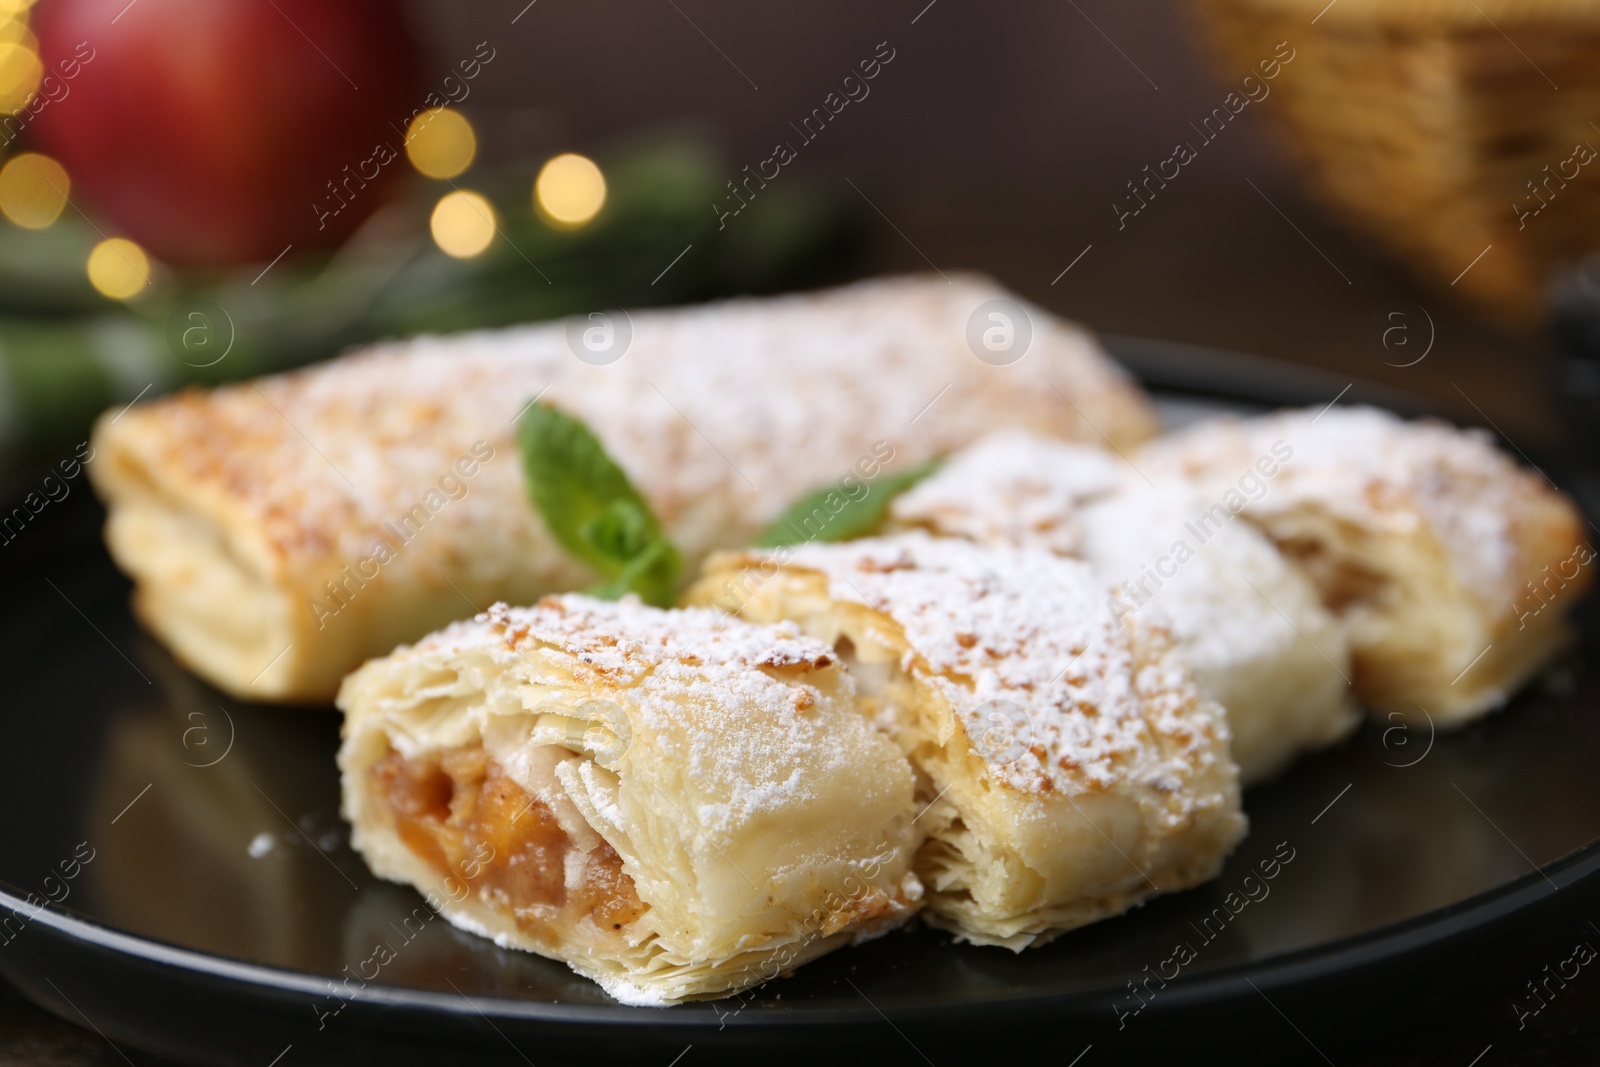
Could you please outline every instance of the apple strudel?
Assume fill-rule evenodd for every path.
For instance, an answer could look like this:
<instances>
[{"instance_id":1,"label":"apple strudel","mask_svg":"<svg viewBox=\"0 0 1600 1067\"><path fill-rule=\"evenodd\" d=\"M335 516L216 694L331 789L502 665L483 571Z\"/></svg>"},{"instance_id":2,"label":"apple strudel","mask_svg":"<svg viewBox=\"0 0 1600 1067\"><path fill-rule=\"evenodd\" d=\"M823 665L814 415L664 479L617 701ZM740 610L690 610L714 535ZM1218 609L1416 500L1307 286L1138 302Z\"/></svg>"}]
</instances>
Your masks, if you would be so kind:
<instances>
[{"instance_id":1,"label":"apple strudel","mask_svg":"<svg viewBox=\"0 0 1600 1067\"><path fill-rule=\"evenodd\" d=\"M1202 691L1226 709L1232 737L1232 753L1245 785L1270 777L1301 752L1325 746L1346 736L1360 720L1349 693L1350 655L1342 627L1323 607L1314 588L1262 533L1246 523L1216 523L1204 497L1194 486L1178 483L1148 485L1127 462L1100 450L1017 431L1000 431L958 452L936 473L892 503L891 523L993 545L1042 548L1090 562L1112 588L1107 610L1130 615L1153 603L1164 613Z\"/></svg>"},{"instance_id":2,"label":"apple strudel","mask_svg":"<svg viewBox=\"0 0 1600 1067\"><path fill-rule=\"evenodd\" d=\"M1222 710L1202 695L1155 611L1119 622L1106 611L1106 588L1085 563L1040 551L993 548L913 532L887 538L803 546L783 554L716 553L688 599L759 621L790 620L852 661L866 712L894 731L919 774L917 827L925 836L914 867L927 888L926 919L968 941L1020 949L1122 911L1157 893L1186 888L1213 877L1246 828Z\"/></svg>"},{"instance_id":3,"label":"apple strudel","mask_svg":"<svg viewBox=\"0 0 1600 1067\"><path fill-rule=\"evenodd\" d=\"M364 666L345 681L337 701L346 714L339 760L352 843L379 876L415 886L452 924L509 946L560 959L626 1004L653 1005L729 993L784 974L817 954L891 929L914 914L923 891L910 866L914 845L913 771L893 742L857 711L854 684L829 647L803 637L794 626L761 627L703 610L665 610L567 593L518 610L501 605Z\"/></svg>"},{"instance_id":4,"label":"apple strudel","mask_svg":"<svg viewBox=\"0 0 1600 1067\"><path fill-rule=\"evenodd\" d=\"M528 502L514 439L516 418L536 395L586 422L640 490L691 564L712 547L742 545L795 499L821 485L901 472L1005 424L1127 447L1152 435L1157 424L1140 390L1082 331L1034 308L1025 358L1002 367L980 359L968 338L971 317L1005 292L981 277L886 279L822 292L583 320L380 345L307 370L210 390L195 389L103 416L94 433L93 481L108 506L107 540L116 562L134 579L136 612L186 665L236 696L255 700L324 701L355 666L498 599L521 603L597 580L558 548Z\"/></svg>"},{"instance_id":5,"label":"apple strudel","mask_svg":"<svg viewBox=\"0 0 1600 1067\"><path fill-rule=\"evenodd\" d=\"M1494 446L1486 435L1429 420L1409 422L1376 408L1333 408L1204 423L1149 445L1135 459L1151 477L1188 479L1204 487L1216 515L1237 514L1265 532L1306 573L1350 634L1356 695L1376 713L1425 711L1439 726L1463 723L1501 704L1565 643L1565 617L1593 579L1588 564L1594 557L1584 519L1571 500L1535 471L1524 469ZM1277 469L1269 479L1255 478L1264 459ZM1260 492L1240 491L1252 477Z\"/></svg>"}]
</instances>

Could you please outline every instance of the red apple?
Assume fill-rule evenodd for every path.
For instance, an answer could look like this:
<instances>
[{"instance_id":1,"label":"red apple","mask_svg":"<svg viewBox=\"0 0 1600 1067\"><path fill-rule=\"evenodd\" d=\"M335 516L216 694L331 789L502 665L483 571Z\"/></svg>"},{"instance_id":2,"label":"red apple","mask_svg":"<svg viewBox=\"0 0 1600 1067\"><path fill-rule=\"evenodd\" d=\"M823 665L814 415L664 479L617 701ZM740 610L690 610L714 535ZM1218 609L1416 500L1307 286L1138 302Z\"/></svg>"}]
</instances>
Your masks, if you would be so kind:
<instances>
[{"instance_id":1,"label":"red apple","mask_svg":"<svg viewBox=\"0 0 1600 1067\"><path fill-rule=\"evenodd\" d=\"M25 127L42 149L63 162L84 205L108 229L132 237L158 258L178 266L217 266L270 260L292 244L297 249L336 245L380 205L385 189L404 171L403 132L421 101L419 49L395 0L46 0L35 9L33 26L53 97Z\"/></svg>"}]
</instances>

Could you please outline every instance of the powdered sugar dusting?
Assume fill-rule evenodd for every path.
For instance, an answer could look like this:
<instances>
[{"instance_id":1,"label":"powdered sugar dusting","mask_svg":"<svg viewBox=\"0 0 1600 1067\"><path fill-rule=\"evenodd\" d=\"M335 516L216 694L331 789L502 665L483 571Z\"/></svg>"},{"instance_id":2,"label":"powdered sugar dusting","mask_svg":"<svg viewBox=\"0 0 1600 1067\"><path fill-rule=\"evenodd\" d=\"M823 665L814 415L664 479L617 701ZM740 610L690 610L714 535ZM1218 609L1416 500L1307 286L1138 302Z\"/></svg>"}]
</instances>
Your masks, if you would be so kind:
<instances>
[{"instance_id":1,"label":"powdered sugar dusting","mask_svg":"<svg viewBox=\"0 0 1600 1067\"><path fill-rule=\"evenodd\" d=\"M898 526L920 527L982 543L1038 547L1065 555L1078 555L1083 535L1075 513L1080 506L1117 491L1133 472L1123 461L1098 448L1073 444L1014 429L994 432L953 456L937 473L894 500L889 517Z\"/></svg>"},{"instance_id":2,"label":"powdered sugar dusting","mask_svg":"<svg viewBox=\"0 0 1600 1067\"><path fill-rule=\"evenodd\" d=\"M1152 478L1190 478L1209 488L1226 486L1280 441L1293 449L1262 500L1246 502L1242 513L1264 520L1305 507L1324 509L1370 527L1407 532L1424 522L1442 545L1465 586L1491 605L1509 604L1516 596L1526 562L1519 558L1517 530L1522 517L1558 496L1538 474L1524 469L1495 447L1483 431L1464 431L1433 420L1406 421L1373 407L1334 408L1322 412L1312 409L1281 412L1255 419L1226 418L1204 423L1142 449L1137 461Z\"/></svg>"},{"instance_id":3,"label":"powdered sugar dusting","mask_svg":"<svg viewBox=\"0 0 1600 1067\"><path fill-rule=\"evenodd\" d=\"M811 711L832 692L854 693L831 648L804 636L792 622L762 627L705 609L660 610L630 597L615 603L569 594L547 597L527 609L497 604L471 621L454 624L396 656L416 656L486 647L500 649L511 668L527 665L536 676L574 682L595 697L625 705L638 728L654 729L658 747L696 778L721 784L721 802L701 804L694 812L701 827L726 831L765 812L783 811L810 798L812 774L832 774L854 756L848 739L830 735Z\"/></svg>"},{"instance_id":4,"label":"powdered sugar dusting","mask_svg":"<svg viewBox=\"0 0 1600 1067\"><path fill-rule=\"evenodd\" d=\"M1103 450L1016 431L989 435L956 455L938 472L895 501L890 513L897 521L924 527L936 535L961 537L987 545L1046 550L1090 562L1107 582L1126 585L1129 605L1139 606L1159 589L1161 609L1182 636L1190 655L1209 664L1242 662L1256 649L1287 643L1296 636L1291 624L1264 601L1251 585L1283 595L1288 567L1264 535L1243 523L1206 529L1203 537L1190 525L1212 502L1187 481L1148 486L1133 469ZM1151 568L1164 558L1168 564L1183 548L1173 573L1150 576Z\"/></svg>"},{"instance_id":5,"label":"powdered sugar dusting","mask_svg":"<svg viewBox=\"0 0 1600 1067\"><path fill-rule=\"evenodd\" d=\"M893 444L895 471L960 447L1005 420L1064 437L1101 440L1082 412L1114 440L1129 445L1151 435L1157 423L1137 387L1079 330L1037 310L1029 355L1013 366L997 368L978 361L966 344L966 320L975 307L1005 292L983 278L960 276L876 280L818 293L637 313L628 352L610 366L589 366L571 354L564 322L385 344L303 371L144 403L98 428L105 444L135 443L152 478L198 488L197 499L226 499L271 549L291 561L358 558L479 440L498 456L435 521L451 535L407 548L408 559L432 551L441 567L496 529L493 544L516 544L525 569L550 553L526 498L515 449L513 419L536 393L587 421L635 482L691 558L713 547L741 544L803 493L849 474L878 440ZM487 581L467 593L491 599L496 585Z\"/></svg>"},{"instance_id":6,"label":"powdered sugar dusting","mask_svg":"<svg viewBox=\"0 0 1600 1067\"><path fill-rule=\"evenodd\" d=\"M1157 610L1175 635L1203 693L1228 709L1235 758L1246 776L1259 776L1277 754L1308 738L1320 744L1355 714L1343 696L1350 669L1348 643L1337 621L1323 608L1311 581L1292 567L1265 533L1223 508L1221 522L1211 507L1217 500L1186 480L1164 479L1154 486L1100 450L1007 430L970 446L899 502L892 513L940 536L959 536L988 545L1043 549L1085 560L1112 586L1125 615ZM1271 493L1271 484L1258 481L1252 487Z\"/></svg>"},{"instance_id":7,"label":"powdered sugar dusting","mask_svg":"<svg viewBox=\"0 0 1600 1067\"><path fill-rule=\"evenodd\" d=\"M1328 655L1343 658L1342 645L1334 636L1332 618L1317 608L1313 589L1295 573L1264 534L1242 521L1207 529L1203 539L1194 523L1211 502L1189 485L1164 484L1154 488L1141 486L1092 506L1084 515L1084 556L1111 582L1122 583L1130 610L1152 600L1166 614L1192 662L1204 671L1236 670L1255 659L1277 654L1303 640L1328 648Z\"/></svg>"},{"instance_id":8,"label":"powdered sugar dusting","mask_svg":"<svg viewBox=\"0 0 1600 1067\"><path fill-rule=\"evenodd\" d=\"M795 552L789 566L812 569L826 575L832 599L864 604L892 620L910 647L904 667L949 698L974 747L998 782L1021 792L1075 794L1110 788L1133 777L1155 782L1182 782L1193 768L1225 753L1226 728L1215 705L1200 699L1182 659L1162 648L1160 628L1144 621L1133 640L1107 609L1107 589L1086 564L1041 551L983 548L964 541L937 539L915 532L887 538L830 545L806 545ZM1027 748L977 743L991 727L992 701L1006 701L1022 709ZM1134 640L1147 637L1153 648L1136 654Z\"/></svg>"}]
</instances>

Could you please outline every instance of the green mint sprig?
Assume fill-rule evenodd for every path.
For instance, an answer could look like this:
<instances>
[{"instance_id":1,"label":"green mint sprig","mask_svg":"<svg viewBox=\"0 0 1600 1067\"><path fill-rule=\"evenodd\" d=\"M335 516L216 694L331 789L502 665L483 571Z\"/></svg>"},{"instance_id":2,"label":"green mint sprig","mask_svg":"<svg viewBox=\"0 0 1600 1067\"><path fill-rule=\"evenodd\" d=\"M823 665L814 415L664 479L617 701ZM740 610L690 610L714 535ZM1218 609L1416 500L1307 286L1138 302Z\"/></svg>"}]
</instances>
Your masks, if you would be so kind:
<instances>
[{"instance_id":1,"label":"green mint sprig","mask_svg":"<svg viewBox=\"0 0 1600 1067\"><path fill-rule=\"evenodd\" d=\"M772 548L814 541L829 542L843 541L871 534L883 521L893 500L938 469L943 459L936 456L915 467L868 483L868 492L857 498L848 497L837 485L822 486L796 501L773 523L762 532L754 543L755 547Z\"/></svg>"},{"instance_id":2,"label":"green mint sprig","mask_svg":"<svg viewBox=\"0 0 1600 1067\"><path fill-rule=\"evenodd\" d=\"M529 496L550 532L566 550L601 573L607 580L587 591L591 595L612 601L632 591L649 603L664 607L673 603L683 560L646 502L592 431L580 420L545 403L534 402L522 418L517 437Z\"/></svg>"}]
</instances>

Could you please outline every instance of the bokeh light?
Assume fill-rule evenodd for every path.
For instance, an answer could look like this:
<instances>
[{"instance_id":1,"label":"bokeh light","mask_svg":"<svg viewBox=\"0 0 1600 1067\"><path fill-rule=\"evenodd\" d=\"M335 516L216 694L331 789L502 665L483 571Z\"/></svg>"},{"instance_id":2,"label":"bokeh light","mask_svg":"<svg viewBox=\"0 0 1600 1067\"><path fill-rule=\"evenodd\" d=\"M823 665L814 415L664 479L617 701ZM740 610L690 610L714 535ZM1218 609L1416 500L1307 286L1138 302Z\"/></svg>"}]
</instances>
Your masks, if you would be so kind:
<instances>
[{"instance_id":1,"label":"bokeh light","mask_svg":"<svg viewBox=\"0 0 1600 1067\"><path fill-rule=\"evenodd\" d=\"M459 190L443 196L434 208L430 222L432 235L437 245L447 254L457 258L470 258L483 252L495 236L496 226L494 211L488 200L476 192Z\"/></svg>"},{"instance_id":2,"label":"bokeh light","mask_svg":"<svg viewBox=\"0 0 1600 1067\"><path fill-rule=\"evenodd\" d=\"M110 238L99 243L91 250L87 263L87 271L90 282L98 292L113 299L126 300L142 292L150 281L150 263L143 249L133 241L123 238Z\"/></svg>"},{"instance_id":3,"label":"bokeh light","mask_svg":"<svg viewBox=\"0 0 1600 1067\"><path fill-rule=\"evenodd\" d=\"M605 179L599 167L589 158L573 153L566 153L554 157L545 163L535 181L534 198L536 208L547 220L564 227L580 226L592 219L603 207L607 194Z\"/></svg>"},{"instance_id":4,"label":"bokeh light","mask_svg":"<svg viewBox=\"0 0 1600 1067\"><path fill-rule=\"evenodd\" d=\"M415 117L408 128L405 146L408 159L419 172L428 177L438 179L452 178L464 172L472 163L476 153L476 137L470 122L458 111L442 107L428 109Z\"/></svg>"},{"instance_id":5,"label":"bokeh light","mask_svg":"<svg viewBox=\"0 0 1600 1067\"><path fill-rule=\"evenodd\" d=\"M0 12L0 42L8 42L20 44L31 50L37 51L37 39L29 27L25 18L13 18Z\"/></svg>"},{"instance_id":6,"label":"bokeh light","mask_svg":"<svg viewBox=\"0 0 1600 1067\"><path fill-rule=\"evenodd\" d=\"M35 153L24 153L14 157L0 169L0 214L13 223L28 229L43 229L53 224L62 213L70 193L70 180L64 168L50 157Z\"/></svg>"},{"instance_id":7,"label":"bokeh light","mask_svg":"<svg viewBox=\"0 0 1600 1067\"><path fill-rule=\"evenodd\" d=\"M37 53L28 41L0 41L0 111L13 111L23 107L39 85L44 72Z\"/></svg>"}]
</instances>

